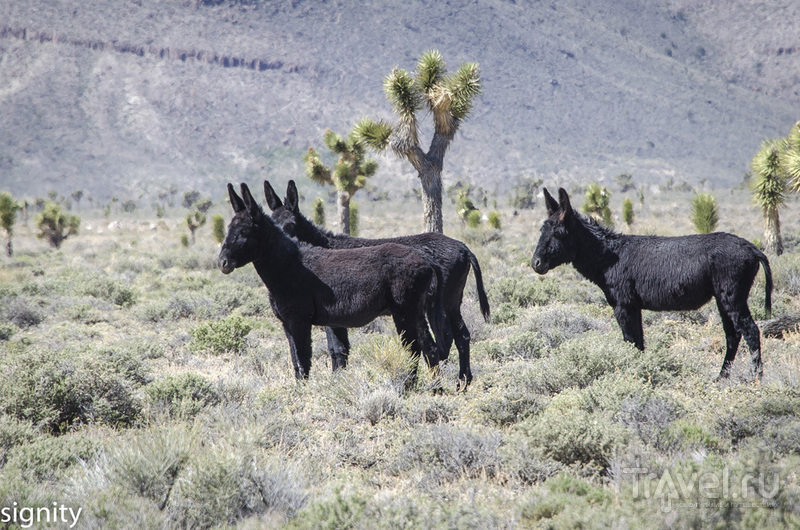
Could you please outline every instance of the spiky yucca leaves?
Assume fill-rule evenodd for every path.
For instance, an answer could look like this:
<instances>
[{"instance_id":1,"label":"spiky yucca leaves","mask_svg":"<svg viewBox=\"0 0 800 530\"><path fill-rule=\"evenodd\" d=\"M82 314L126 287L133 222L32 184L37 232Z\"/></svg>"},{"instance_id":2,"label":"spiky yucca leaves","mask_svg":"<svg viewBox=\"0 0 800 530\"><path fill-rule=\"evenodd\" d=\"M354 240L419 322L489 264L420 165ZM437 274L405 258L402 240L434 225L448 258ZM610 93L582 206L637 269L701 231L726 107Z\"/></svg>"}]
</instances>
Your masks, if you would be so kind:
<instances>
[{"instance_id":1,"label":"spiky yucca leaves","mask_svg":"<svg viewBox=\"0 0 800 530\"><path fill-rule=\"evenodd\" d=\"M442 232L442 189L441 176L444 155L460 124L469 114L475 97L482 91L478 63L463 63L453 75L448 76L444 60L436 49L421 54L415 76L396 66L384 81L384 91L398 117L396 124L364 118L355 126L354 131L367 146L380 152L390 146L396 155L409 161L417 171L423 188L424 221L428 232ZM424 108L433 115L434 133L427 153L420 148L417 113Z\"/></svg>"},{"instance_id":2,"label":"spiky yucca leaves","mask_svg":"<svg viewBox=\"0 0 800 530\"><path fill-rule=\"evenodd\" d=\"M340 224L343 233L350 234L350 201L355 193L366 185L367 179L376 173L378 165L375 160L366 158L366 148L357 132L361 123L360 121L346 139L329 129L324 134L323 141L328 149L339 156L337 163L331 168L325 165L316 151L310 146L304 158L306 173L310 179L320 184L334 185L338 192L338 209Z\"/></svg>"},{"instance_id":3,"label":"spiky yucca leaves","mask_svg":"<svg viewBox=\"0 0 800 530\"><path fill-rule=\"evenodd\" d=\"M699 193L693 197L691 205L691 220L698 233L705 234L713 232L716 228L719 220L718 209L716 200L711 194L705 193Z\"/></svg>"},{"instance_id":4,"label":"spiky yucca leaves","mask_svg":"<svg viewBox=\"0 0 800 530\"><path fill-rule=\"evenodd\" d=\"M783 254L783 245L780 229L779 208L786 202L787 175L781 163L781 152L785 146L786 140L765 141L751 163L753 174L751 186L755 203L762 209L765 221L765 249L778 255Z\"/></svg>"},{"instance_id":5,"label":"spiky yucca leaves","mask_svg":"<svg viewBox=\"0 0 800 530\"><path fill-rule=\"evenodd\" d=\"M11 194L7 192L4 192L0 194L0 225L5 231L7 235L7 243L6 252L10 258L13 254L12 238L13 232L13 228L16 221L16 212L22 208L13 198Z\"/></svg>"},{"instance_id":6,"label":"spiky yucca leaves","mask_svg":"<svg viewBox=\"0 0 800 530\"><path fill-rule=\"evenodd\" d=\"M790 186L793 192L800 192L800 120L793 127L786 140L786 147L782 157L782 165L790 181Z\"/></svg>"},{"instance_id":7,"label":"spiky yucca leaves","mask_svg":"<svg viewBox=\"0 0 800 530\"><path fill-rule=\"evenodd\" d=\"M585 201L582 207L584 212L603 222L607 227L613 227L613 220L610 205L610 193L607 188L596 183L593 183L588 186L585 197Z\"/></svg>"}]
</instances>

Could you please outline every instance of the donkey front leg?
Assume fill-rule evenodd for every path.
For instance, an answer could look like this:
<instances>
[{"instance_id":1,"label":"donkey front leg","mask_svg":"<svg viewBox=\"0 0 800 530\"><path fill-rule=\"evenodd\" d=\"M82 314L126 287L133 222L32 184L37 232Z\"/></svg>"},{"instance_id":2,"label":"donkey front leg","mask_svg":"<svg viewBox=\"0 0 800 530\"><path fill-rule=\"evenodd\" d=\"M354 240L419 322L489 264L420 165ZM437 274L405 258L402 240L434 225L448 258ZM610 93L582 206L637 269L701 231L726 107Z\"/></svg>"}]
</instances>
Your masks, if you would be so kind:
<instances>
[{"instance_id":1,"label":"donkey front leg","mask_svg":"<svg viewBox=\"0 0 800 530\"><path fill-rule=\"evenodd\" d=\"M291 357L295 372L295 376L299 380L307 379L310 372L312 351L311 344L311 325L303 322L284 322L283 327L290 346Z\"/></svg>"},{"instance_id":2,"label":"donkey front leg","mask_svg":"<svg viewBox=\"0 0 800 530\"><path fill-rule=\"evenodd\" d=\"M628 306L621 306L619 305L614 307L614 311L615 317L622 331L624 340L632 343L640 350L644 350L644 344L641 309L636 307Z\"/></svg>"},{"instance_id":3,"label":"donkey front leg","mask_svg":"<svg viewBox=\"0 0 800 530\"><path fill-rule=\"evenodd\" d=\"M334 328L326 327L325 329L328 345L329 353L331 357L332 366L332 370L336 371L341 368L346 368L350 346L348 335L347 328Z\"/></svg>"}]
</instances>

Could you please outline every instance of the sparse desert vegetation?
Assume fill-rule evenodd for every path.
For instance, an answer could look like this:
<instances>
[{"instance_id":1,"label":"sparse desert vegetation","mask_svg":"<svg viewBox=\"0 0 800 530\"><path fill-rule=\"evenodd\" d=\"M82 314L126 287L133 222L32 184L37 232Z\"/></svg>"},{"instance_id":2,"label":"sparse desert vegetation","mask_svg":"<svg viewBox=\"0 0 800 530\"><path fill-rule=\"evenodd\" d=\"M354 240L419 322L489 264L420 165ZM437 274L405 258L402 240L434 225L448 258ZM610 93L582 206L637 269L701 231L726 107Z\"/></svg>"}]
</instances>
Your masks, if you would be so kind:
<instances>
[{"instance_id":1,"label":"sparse desert vegetation","mask_svg":"<svg viewBox=\"0 0 800 530\"><path fill-rule=\"evenodd\" d=\"M472 335L473 382L466 392L457 392L458 364L455 350L443 368L444 392L433 393L429 372L422 368L416 388L404 390L408 359L390 321L382 319L350 334L352 348L348 369L332 375L323 330L314 329L313 371L305 384L295 380L283 331L270 310L266 289L250 265L225 276L215 266L219 247L211 224L197 227L195 245L181 246L189 209L167 208L162 219L144 207L105 218L102 209L81 208L80 230L55 249L38 237L33 217L14 226L14 256L1 256L0 283L0 506L81 507L80 528L133 527L443 528L704 527L761 528L795 527L800 520L800 333L763 339L764 378L759 385L751 379L746 346L741 348L729 381L714 382L724 352L724 335L714 303L689 313L644 313L646 351L625 343L601 292L567 265L540 277L528 266L545 212L540 200L515 214L507 199L498 198L499 227L463 225L451 203L445 207L445 233L466 242L479 259L492 307L492 323L482 319L470 277L462 311ZM800 313L800 224L794 195L781 213L785 254L770 257L775 281L774 316ZM616 218L627 233L692 234L690 191L647 192L630 227ZM419 224L420 202L395 199L360 202L361 236L374 237L411 233ZM719 228L756 241L761 235L761 212L744 189L716 191ZM763 274L758 273L750 304L757 320L763 315ZM230 220L230 206L220 202L208 211ZM622 193L611 196L611 212L621 216ZM311 213L315 196L307 196L301 207Z\"/></svg>"}]
</instances>

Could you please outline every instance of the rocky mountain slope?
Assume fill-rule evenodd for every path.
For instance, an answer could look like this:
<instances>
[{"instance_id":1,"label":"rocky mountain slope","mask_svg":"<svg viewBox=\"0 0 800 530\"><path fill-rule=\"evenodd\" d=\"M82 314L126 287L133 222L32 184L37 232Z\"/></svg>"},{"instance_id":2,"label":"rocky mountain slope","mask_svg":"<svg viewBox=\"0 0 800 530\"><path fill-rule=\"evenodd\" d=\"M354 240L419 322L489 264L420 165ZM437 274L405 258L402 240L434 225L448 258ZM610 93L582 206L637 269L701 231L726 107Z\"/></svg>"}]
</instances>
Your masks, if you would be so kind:
<instances>
[{"instance_id":1,"label":"rocky mountain slope","mask_svg":"<svg viewBox=\"0 0 800 530\"><path fill-rule=\"evenodd\" d=\"M727 185L738 184L762 138L784 135L800 115L800 5L772 0L753 5L748 2L613 0L475 0L386 2L286 0L134 0L122 3L97 0L14 0L0 4L0 185L17 194L43 195L52 189L64 194L80 188L101 200L109 195L151 197L168 187L195 188L220 195L223 181L302 178L302 153L310 144L319 147L326 127L345 133L363 115L392 119L390 106L382 92L382 81L394 65L412 70L421 51L438 48L453 69L462 61L480 62L484 91L445 159L445 183L463 179L502 193L521 177L538 177L554 183L600 181L628 171L639 182L673 179ZM392 189L415 186L410 167L388 155L381 155L377 185Z\"/></svg>"}]
</instances>

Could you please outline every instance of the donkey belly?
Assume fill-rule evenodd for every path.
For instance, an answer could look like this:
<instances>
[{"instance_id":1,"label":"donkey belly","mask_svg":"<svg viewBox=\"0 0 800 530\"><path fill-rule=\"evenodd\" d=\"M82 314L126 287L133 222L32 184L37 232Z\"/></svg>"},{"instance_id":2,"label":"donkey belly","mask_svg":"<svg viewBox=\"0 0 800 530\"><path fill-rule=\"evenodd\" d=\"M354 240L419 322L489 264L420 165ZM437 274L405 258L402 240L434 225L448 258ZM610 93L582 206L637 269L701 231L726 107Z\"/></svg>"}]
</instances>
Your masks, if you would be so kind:
<instances>
[{"instance_id":1,"label":"donkey belly","mask_svg":"<svg viewBox=\"0 0 800 530\"><path fill-rule=\"evenodd\" d=\"M643 309L658 311L685 311L698 309L707 303L711 298L713 293L710 285L699 285L690 283L667 286L662 286L661 290L655 290L645 293L644 297L640 292L640 297Z\"/></svg>"}]
</instances>

